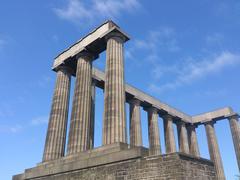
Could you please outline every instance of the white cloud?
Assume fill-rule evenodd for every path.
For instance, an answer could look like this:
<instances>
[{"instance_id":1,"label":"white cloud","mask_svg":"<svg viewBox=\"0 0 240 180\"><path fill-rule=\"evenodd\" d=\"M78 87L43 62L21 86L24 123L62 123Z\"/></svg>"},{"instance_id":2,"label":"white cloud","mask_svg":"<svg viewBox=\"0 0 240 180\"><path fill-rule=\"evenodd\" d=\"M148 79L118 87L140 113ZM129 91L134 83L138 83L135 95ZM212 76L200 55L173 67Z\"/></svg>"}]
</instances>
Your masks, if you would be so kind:
<instances>
[{"instance_id":1,"label":"white cloud","mask_svg":"<svg viewBox=\"0 0 240 180\"><path fill-rule=\"evenodd\" d=\"M19 132L24 128L20 125L16 125L10 126L4 125L0 125L0 133L13 133L14 134Z\"/></svg>"},{"instance_id":2,"label":"white cloud","mask_svg":"<svg viewBox=\"0 0 240 180\"><path fill-rule=\"evenodd\" d=\"M170 27L160 27L159 29L155 30L149 31L146 38L141 40L135 40L135 44L136 48L154 51L156 53L160 50L165 50L171 52L175 52L180 50L180 48L177 43L176 34L174 29Z\"/></svg>"},{"instance_id":3,"label":"white cloud","mask_svg":"<svg viewBox=\"0 0 240 180\"><path fill-rule=\"evenodd\" d=\"M48 123L48 118L50 117L46 116L39 116L41 117L37 117L32 119L30 124L34 126L36 126L46 124Z\"/></svg>"},{"instance_id":4,"label":"white cloud","mask_svg":"<svg viewBox=\"0 0 240 180\"><path fill-rule=\"evenodd\" d=\"M82 20L84 19L88 19L92 18L92 15L90 10L86 7L84 3L79 0L68 0L68 3L66 7L62 8L55 8L54 10L57 15L61 18L72 21Z\"/></svg>"},{"instance_id":5,"label":"white cloud","mask_svg":"<svg viewBox=\"0 0 240 180\"><path fill-rule=\"evenodd\" d=\"M221 46L222 42L223 43L224 38L223 34L219 33L213 33L215 34L208 35L206 38L206 44L212 46L212 45L215 46L219 46L217 47Z\"/></svg>"},{"instance_id":6,"label":"white cloud","mask_svg":"<svg viewBox=\"0 0 240 180\"><path fill-rule=\"evenodd\" d=\"M28 123L22 124L6 125L0 125L0 133L9 133L13 134L21 132L26 129L33 127L37 127L39 126L46 125L48 122L48 118L50 117L46 116L40 116L38 117L31 119L33 120L26 122Z\"/></svg>"},{"instance_id":7,"label":"white cloud","mask_svg":"<svg viewBox=\"0 0 240 180\"><path fill-rule=\"evenodd\" d=\"M181 49L178 43L175 30L170 27L164 26L156 29L157 30L152 30L146 33L146 36L141 39L136 39L129 43L129 46L127 50L126 48L125 54L127 59L130 59L134 61L137 59L138 54L143 54L143 55L142 59L145 60L140 63L138 61L137 65L140 65L147 62L147 63L152 65L153 69L152 70L154 76L152 76L158 78L160 77L160 73L159 69L162 55L162 53L175 53L180 51Z\"/></svg>"},{"instance_id":8,"label":"white cloud","mask_svg":"<svg viewBox=\"0 0 240 180\"><path fill-rule=\"evenodd\" d=\"M92 0L88 1L78 0L68 0L67 6L62 8L55 8L54 10L55 12L60 18L75 22L79 24L94 20L98 18L115 18L123 13L129 12L133 12L134 11L140 7L140 4L138 0Z\"/></svg>"},{"instance_id":9,"label":"white cloud","mask_svg":"<svg viewBox=\"0 0 240 180\"><path fill-rule=\"evenodd\" d=\"M227 89L212 89L214 90L199 91L194 93L194 95L200 97L200 98L205 97L217 98L221 97L222 98L228 94L228 93Z\"/></svg>"},{"instance_id":10,"label":"white cloud","mask_svg":"<svg viewBox=\"0 0 240 180\"><path fill-rule=\"evenodd\" d=\"M196 80L210 75L218 72L229 66L232 66L237 64L240 63L240 54L236 54L226 51L224 51L217 55L214 55L210 57L204 58L201 60L192 59L192 58L185 60L184 64L179 64L176 68L181 70L175 72L178 74L175 74L176 77L174 81L158 86L154 84L150 84L149 86L149 90L156 93L160 93L167 90L172 89L174 89L185 84L191 83Z\"/></svg>"},{"instance_id":11,"label":"white cloud","mask_svg":"<svg viewBox=\"0 0 240 180\"><path fill-rule=\"evenodd\" d=\"M96 10L96 15L99 14L104 17L108 17L113 18L119 15L120 15L121 12L125 12L126 11L131 12L140 6L138 0L95 0L93 1L94 7L92 8Z\"/></svg>"}]
</instances>

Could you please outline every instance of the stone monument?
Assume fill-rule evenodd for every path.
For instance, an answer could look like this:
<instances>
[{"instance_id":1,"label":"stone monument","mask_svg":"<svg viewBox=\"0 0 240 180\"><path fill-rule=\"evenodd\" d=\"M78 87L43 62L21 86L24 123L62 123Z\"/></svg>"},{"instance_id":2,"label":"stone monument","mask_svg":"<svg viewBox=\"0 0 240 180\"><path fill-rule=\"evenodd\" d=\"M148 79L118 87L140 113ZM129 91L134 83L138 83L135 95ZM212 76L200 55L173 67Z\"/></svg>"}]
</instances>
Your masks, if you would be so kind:
<instances>
[{"instance_id":1,"label":"stone monument","mask_svg":"<svg viewBox=\"0 0 240 180\"><path fill-rule=\"evenodd\" d=\"M111 21L107 21L64 51L56 57L52 68L56 73L56 83L52 103L42 161L32 168L26 170L21 174L13 176L13 180L64 180L68 179L95 180L114 180L161 179L215 179L224 180L225 178L222 162L214 127L214 123L220 120L228 119L230 126L238 164L240 168L240 131L238 119L239 115L229 107L224 108L195 116L190 116L125 83L124 74L124 44L131 38L117 25ZM94 119L95 87L104 89L104 102L102 147L94 148ZM200 157L196 130L201 125L205 126L210 156L210 161ZM148 114L148 130L149 140L149 148L142 147L141 108ZM66 143L71 78L76 77L71 113L68 139ZM106 49L106 62L105 73L92 66L92 62ZM160 116L164 124L164 135L166 154L162 154L160 142L160 132L158 126ZM130 125L130 142L127 142L126 116L125 103L129 103ZM175 141L173 125L177 125L178 135L178 145ZM180 148L177 153L177 144Z\"/></svg>"}]
</instances>

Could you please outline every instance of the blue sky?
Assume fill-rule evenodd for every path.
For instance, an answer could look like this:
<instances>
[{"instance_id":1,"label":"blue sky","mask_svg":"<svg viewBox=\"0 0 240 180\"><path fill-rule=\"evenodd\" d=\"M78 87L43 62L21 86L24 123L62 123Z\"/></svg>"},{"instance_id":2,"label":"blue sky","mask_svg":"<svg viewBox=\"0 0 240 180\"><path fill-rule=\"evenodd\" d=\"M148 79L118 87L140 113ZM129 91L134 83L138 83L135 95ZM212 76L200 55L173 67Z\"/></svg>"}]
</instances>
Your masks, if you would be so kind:
<instances>
[{"instance_id":1,"label":"blue sky","mask_svg":"<svg viewBox=\"0 0 240 180\"><path fill-rule=\"evenodd\" d=\"M57 54L107 19L112 19L131 36L131 40L125 44L125 71L126 81L132 85L179 109L188 114L194 115L226 106L230 106L239 113L240 105L240 85L239 81L240 73L240 20L240 2L236 0L208 0L194 1L190 0L178 1L170 0L166 1L126 0L51 0L35 1L27 0L23 1L1 0L0 13L0 64L1 68L0 75L0 141L1 145L0 152L0 161L2 165L0 172L0 179L10 179L13 174L19 173L41 161L48 119L55 80L55 73L51 71L52 60ZM226 119L216 124L216 131L224 165L225 173L229 180L237 179L235 175L239 174L228 123ZM103 103L103 91L98 89L97 94L95 132L95 146L101 146L101 138ZM204 127L200 126L197 131L199 144L202 157L209 158L206 138ZM147 114L142 110L142 120L144 145L148 147L147 134ZM105 54L101 53L100 58L94 62L94 66L104 69L105 63ZM159 119L160 125L162 148L164 152L162 119ZM72 91L74 86L74 77L72 83Z\"/></svg>"}]
</instances>

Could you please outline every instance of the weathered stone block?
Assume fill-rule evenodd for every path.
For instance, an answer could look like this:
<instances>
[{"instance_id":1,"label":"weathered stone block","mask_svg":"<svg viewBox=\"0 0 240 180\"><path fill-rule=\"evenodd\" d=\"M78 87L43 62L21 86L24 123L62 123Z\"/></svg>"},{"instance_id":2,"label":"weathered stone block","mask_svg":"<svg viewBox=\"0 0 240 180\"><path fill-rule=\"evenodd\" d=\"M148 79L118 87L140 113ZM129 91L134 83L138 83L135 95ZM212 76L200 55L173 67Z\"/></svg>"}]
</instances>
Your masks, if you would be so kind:
<instances>
[{"instance_id":1,"label":"weathered stone block","mask_svg":"<svg viewBox=\"0 0 240 180\"><path fill-rule=\"evenodd\" d=\"M17 175L13 177L13 180L35 179L40 180L86 180L126 180L153 179L151 180L164 179L188 180L197 179L215 179L215 171L213 163L210 161L202 158L198 158L182 153L175 153L163 155L152 156L148 156L148 149L141 147L132 148L128 149L127 144L117 143L116 144L98 148L94 150L88 151L71 156L67 156L59 160L52 161L38 164L37 167L25 170L24 174Z\"/></svg>"}]
</instances>

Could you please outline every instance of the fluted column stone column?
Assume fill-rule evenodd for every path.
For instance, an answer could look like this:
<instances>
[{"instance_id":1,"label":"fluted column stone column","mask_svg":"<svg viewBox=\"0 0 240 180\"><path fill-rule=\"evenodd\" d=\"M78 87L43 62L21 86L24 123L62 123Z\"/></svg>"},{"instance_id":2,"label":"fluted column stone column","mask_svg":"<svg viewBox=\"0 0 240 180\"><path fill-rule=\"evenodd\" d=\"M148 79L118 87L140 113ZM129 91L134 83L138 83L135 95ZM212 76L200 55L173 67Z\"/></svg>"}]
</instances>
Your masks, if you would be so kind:
<instances>
[{"instance_id":1,"label":"fluted column stone column","mask_svg":"<svg viewBox=\"0 0 240 180\"><path fill-rule=\"evenodd\" d=\"M161 154L160 137L158 122L158 110L156 108L152 107L147 110L148 114L148 126L149 144L149 155L159 155Z\"/></svg>"},{"instance_id":2,"label":"fluted column stone column","mask_svg":"<svg viewBox=\"0 0 240 180\"><path fill-rule=\"evenodd\" d=\"M179 151L184 153L189 154L189 148L188 139L186 126L184 122L178 122L177 125L178 135Z\"/></svg>"},{"instance_id":3,"label":"fluted column stone column","mask_svg":"<svg viewBox=\"0 0 240 180\"><path fill-rule=\"evenodd\" d=\"M188 133L189 149L191 155L198 157L200 157L199 147L198 144L196 130L196 126L194 125L188 125L187 127Z\"/></svg>"},{"instance_id":4,"label":"fluted column stone column","mask_svg":"<svg viewBox=\"0 0 240 180\"><path fill-rule=\"evenodd\" d=\"M94 147L94 133L95 117L95 104L96 88L96 84L95 80L92 80L92 84L91 88L92 86L91 93L91 113L90 128L90 147L88 148L93 149Z\"/></svg>"},{"instance_id":5,"label":"fluted column stone column","mask_svg":"<svg viewBox=\"0 0 240 180\"><path fill-rule=\"evenodd\" d=\"M206 124L205 122L206 136L207 134L208 145L210 157L213 162L214 163L217 177L217 179L221 180L225 180L225 178L223 166L221 157L216 136L214 127L214 123L212 122L207 122Z\"/></svg>"},{"instance_id":6,"label":"fluted column stone column","mask_svg":"<svg viewBox=\"0 0 240 180\"><path fill-rule=\"evenodd\" d=\"M133 99L129 101L130 107L130 145L131 147L138 146L142 146L142 135L141 120L140 107L140 103L141 101L137 99Z\"/></svg>"},{"instance_id":7,"label":"fluted column stone column","mask_svg":"<svg viewBox=\"0 0 240 180\"><path fill-rule=\"evenodd\" d=\"M240 170L240 129L239 124L238 115L236 115L231 117L230 116L229 121L230 127L232 135L233 142L236 156L238 164L239 172Z\"/></svg>"},{"instance_id":8,"label":"fluted column stone column","mask_svg":"<svg viewBox=\"0 0 240 180\"><path fill-rule=\"evenodd\" d=\"M92 61L95 57L91 54L86 52L79 54L77 61L76 79L75 86L72 109L70 127L68 141L68 145L67 154L73 154L79 152L85 151L90 149L91 145L90 146L90 141L91 133L90 135L91 119L91 102L92 102L91 98L92 94L91 95L92 85Z\"/></svg>"},{"instance_id":9,"label":"fluted column stone column","mask_svg":"<svg viewBox=\"0 0 240 180\"><path fill-rule=\"evenodd\" d=\"M164 133L166 153L171 153L176 152L176 145L174 135L173 124L173 120L171 116L170 115L166 115L162 117L164 121Z\"/></svg>"},{"instance_id":10,"label":"fluted column stone column","mask_svg":"<svg viewBox=\"0 0 240 180\"><path fill-rule=\"evenodd\" d=\"M66 135L66 130L68 117L69 101L70 87L71 75L71 71L69 68L61 66L57 71L57 77L56 82L53 99L52 101L51 112L50 114L48 127L43 157L43 161L47 161L57 159L63 156L64 156L65 147Z\"/></svg>"},{"instance_id":11,"label":"fluted column stone column","mask_svg":"<svg viewBox=\"0 0 240 180\"><path fill-rule=\"evenodd\" d=\"M126 143L127 138L126 133L125 97L125 91L124 68L124 59L123 44L125 39L123 35L119 33L110 33L106 38L107 42L106 59L105 80L104 95L104 111L103 134L103 145L112 144L112 143L121 142Z\"/></svg>"}]
</instances>

